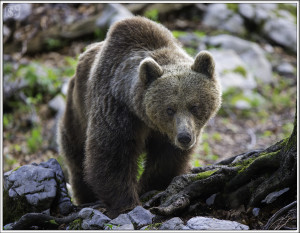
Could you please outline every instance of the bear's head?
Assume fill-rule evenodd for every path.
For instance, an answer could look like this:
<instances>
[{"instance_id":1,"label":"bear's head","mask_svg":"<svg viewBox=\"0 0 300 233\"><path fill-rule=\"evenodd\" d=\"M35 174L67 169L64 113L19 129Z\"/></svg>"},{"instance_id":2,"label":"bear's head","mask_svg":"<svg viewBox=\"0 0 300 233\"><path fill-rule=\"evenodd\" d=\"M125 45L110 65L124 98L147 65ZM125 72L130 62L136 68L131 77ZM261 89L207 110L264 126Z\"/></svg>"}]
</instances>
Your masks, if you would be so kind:
<instances>
[{"instance_id":1,"label":"bear's head","mask_svg":"<svg viewBox=\"0 0 300 233\"><path fill-rule=\"evenodd\" d=\"M139 77L145 87L144 100L145 113L157 130L166 135L175 146L183 150L191 149L196 143L202 129L208 121L218 110L221 104L221 90L220 85L215 73L215 64L213 59L209 52L201 51L196 57L193 63L183 63L179 65L165 65L161 66L153 59L149 57L145 58L140 64L139 69Z\"/></svg>"}]
</instances>

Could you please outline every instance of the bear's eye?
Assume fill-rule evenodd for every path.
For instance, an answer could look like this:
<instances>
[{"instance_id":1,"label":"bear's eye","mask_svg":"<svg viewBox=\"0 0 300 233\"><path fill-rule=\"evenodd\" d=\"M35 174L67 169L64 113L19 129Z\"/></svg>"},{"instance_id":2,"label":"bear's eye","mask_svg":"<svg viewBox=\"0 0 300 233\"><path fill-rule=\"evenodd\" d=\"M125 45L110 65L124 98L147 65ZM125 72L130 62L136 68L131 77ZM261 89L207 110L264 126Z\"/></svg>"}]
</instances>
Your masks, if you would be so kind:
<instances>
[{"instance_id":1,"label":"bear's eye","mask_svg":"<svg viewBox=\"0 0 300 233\"><path fill-rule=\"evenodd\" d=\"M168 109L167 107L167 113L169 116L173 116L175 114L175 110L169 107Z\"/></svg>"},{"instance_id":2,"label":"bear's eye","mask_svg":"<svg viewBox=\"0 0 300 233\"><path fill-rule=\"evenodd\" d=\"M197 115L198 111L198 107L196 106L192 106L190 109L190 111L192 114Z\"/></svg>"}]
</instances>

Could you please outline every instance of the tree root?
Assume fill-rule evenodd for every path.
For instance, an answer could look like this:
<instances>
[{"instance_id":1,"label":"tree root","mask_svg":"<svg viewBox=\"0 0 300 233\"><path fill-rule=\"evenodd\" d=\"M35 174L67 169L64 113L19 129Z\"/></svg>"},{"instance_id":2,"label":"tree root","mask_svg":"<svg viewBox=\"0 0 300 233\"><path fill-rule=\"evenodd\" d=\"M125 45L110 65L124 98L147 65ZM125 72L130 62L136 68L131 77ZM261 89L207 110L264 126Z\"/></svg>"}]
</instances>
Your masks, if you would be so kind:
<instances>
[{"instance_id":1,"label":"tree root","mask_svg":"<svg viewBox=\"0 0 300 233\"><path fill-rule=\"evenodd\" d=\"M296 131L297 125L295 120L294 126L294 130L289 139L283 140L275 144L264 150L256 150L241 154L222 161L214 165L192 169L190 174L185 174L174 178L168 188L164 191L156 195L147 202L143 207L149 208L152 213L165 216L176 214L189 207L193 200L201 198L207 198L213 194L218 193L215 203L221 203L227 207L235 208L241 205L252 207L259 205L264 198L270 193L280 189L285 188L296 183L297 167L296 161L297 153Z\"/></svg>"},{"instance_id":2,"label":"tree root","mask_svg":"<svg viewBox=\"0 0 300 233\"><path fill-rule=\"evenodd\" d=\"M286 206L282 208L278 211L269 219L267 223L263 228L264 230L268 230L275 221L280 217L286 213L291 209L296 206L297 206L297 201L295 201Z\"/></svg>"},{"instance_id":3,"label":"tree root","mask_svg":"<svg viewBox=\"0 0 300 233\"><path fill-rule=\"evenodd\" d=\"M57 229L59 225L64 224L70 223L71 222L78 218L79 213L75 213L63 218L59 218L44 214L40 213L28 213L24 215L21 218L11 226L11 230L27 230L31 227L33 226L44 227L47 229Z\"/></svg>"}]
</instances>

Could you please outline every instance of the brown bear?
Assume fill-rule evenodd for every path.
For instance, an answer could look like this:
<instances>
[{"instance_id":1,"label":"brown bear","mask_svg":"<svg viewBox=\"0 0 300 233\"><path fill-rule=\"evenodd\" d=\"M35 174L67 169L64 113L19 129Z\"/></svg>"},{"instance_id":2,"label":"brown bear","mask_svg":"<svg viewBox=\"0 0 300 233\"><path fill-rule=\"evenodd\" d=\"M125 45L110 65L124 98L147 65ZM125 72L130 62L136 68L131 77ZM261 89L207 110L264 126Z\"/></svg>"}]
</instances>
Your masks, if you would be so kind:
<instances>
[{"instance_id":1,"label":"brown bear","mask_svg":"<svg viewBox=\"0 0 300 233\"><path fill-rule=\"evenodd\" d=\"M90 202L100 199L107 205L110 216L115 216L123 211L130 209L140 204L139 194L152 190L164 190L174 177L189 171L189 158L199 139L202 129L208 121L219 109L221 102L221 92L220 85L215 73L215 65L212 57L208 52L202 51L193 59L182 49L178 41L173 37L171 32L163 26L145 18L137 16L117 22L109 30L105 41L91 45L80 57L75 76L70 81L65 112L59 126L59 141L61 154L65 156L69 170L75 199L78 204ZM146 151L145 167L141 179L137 180L137 163L139 155Z\"/></svg>"}]
</instances>

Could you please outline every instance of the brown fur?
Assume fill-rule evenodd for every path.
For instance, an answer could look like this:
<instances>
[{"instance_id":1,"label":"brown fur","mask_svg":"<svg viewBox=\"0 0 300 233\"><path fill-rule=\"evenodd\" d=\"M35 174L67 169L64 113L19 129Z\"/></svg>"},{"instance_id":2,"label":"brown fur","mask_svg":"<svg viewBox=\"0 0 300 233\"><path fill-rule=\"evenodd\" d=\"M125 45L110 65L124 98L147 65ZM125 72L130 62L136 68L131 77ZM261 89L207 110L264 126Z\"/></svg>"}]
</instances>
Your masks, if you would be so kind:
<instances>
[{"instance_id":1,"label":"brown fur","mask_svg":"<svg viewBox=\"0 0 300 233\"><path fill-rule=\"evenodd\" d=\"M210 54L206 52L199 53L195 61L185 53L169 31L164 27L147 19L140 17L134 17L114 24L109 31L105 41L92 46L80 57L76 73L70 84L67 100L67 108L60 125L60 146L62 154L67 158L69 170L72 178L71 182L77 203L89 202L100 199L106 203L112 217L125 210L140 204L138 195L153 189L162 190L169 184L173 177L189 171L189 157L199 138L202 129L207 122L217 111L221 102L221 90L214 71L214 62ZM139 182L137 182L137 158L144 150L147 154L145 170Z\"/></svg>"}]
</instances>

